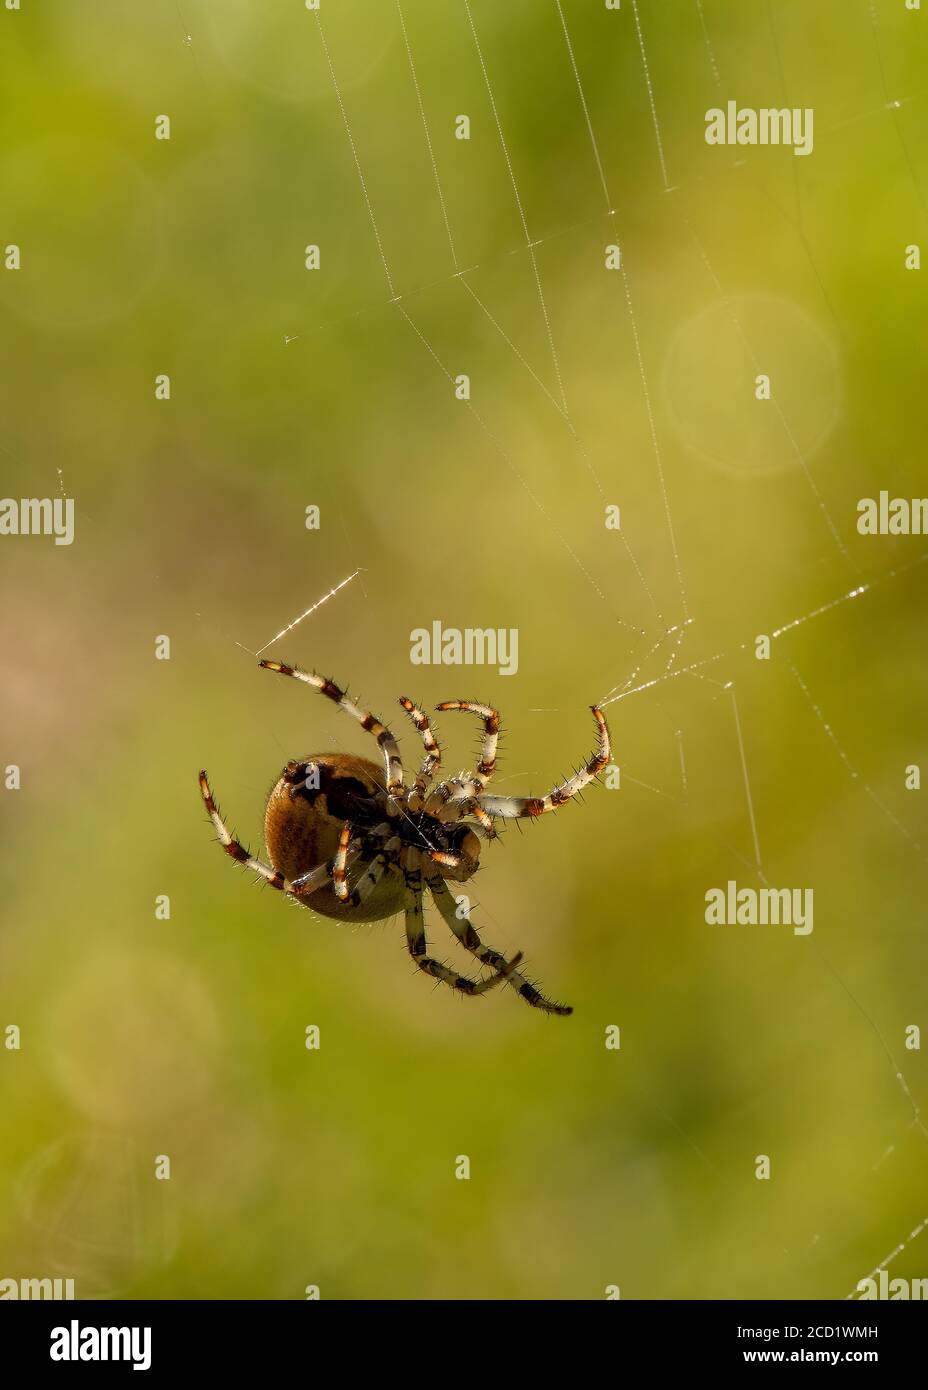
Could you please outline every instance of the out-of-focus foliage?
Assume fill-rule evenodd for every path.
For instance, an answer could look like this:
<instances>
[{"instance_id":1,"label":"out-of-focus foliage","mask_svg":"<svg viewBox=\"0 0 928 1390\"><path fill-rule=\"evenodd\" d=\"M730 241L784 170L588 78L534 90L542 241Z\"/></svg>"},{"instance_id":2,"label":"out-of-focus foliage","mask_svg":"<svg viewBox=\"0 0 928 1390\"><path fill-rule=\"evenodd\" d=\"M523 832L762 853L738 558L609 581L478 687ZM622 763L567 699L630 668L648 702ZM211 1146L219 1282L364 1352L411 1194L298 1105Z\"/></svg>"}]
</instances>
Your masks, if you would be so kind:
<instances>
[{"instance_id":1,"label":"out-of-focus foliage","mask_svg":"<svg viewBox=\"0 0 928 1390\"><path fill-rule=\"evenodd\" d=\"M22 270L0 271L3 495L74 497L76 542L2 538L3 758L22 767L22 790L4 793L0 1024L21 1027L21 1050L0 1049L0 1277L73 1274L80 1294L172 1297L383 1297L599 1298L612 1283L627 1297L842 1297L918 1223L927 1141L895 1072L924 1104L924 1053L905 1049L905 1027L925 1023L924 810L903 775L926 751L922 538L859 538L858 498L923 493L925 273L905 270L905 247L926 239L925 18L841 0L638 0L648 83L632 6L561 0L608 190L598 171L556 3L470 5L533 250L531 256L464 4L451 0L402 0L453 244L450 248L396 6L367 0L323 5L319 15L367 192L363 193L314 15L295 0L73 5L61 0L0 18L0 243L22 246ZM359 565L364 573L272 651L346 682L400 730L410 766L421 752L394 701L480 697L503 710L502 789L540 795L588 753L593 700L662 679L608 707L622 782L487 848L472 892L476 924L577 1011L569 1021L541 1018L505 991L462 1002L415 975L399 922L343 929L252 885L215 847L195 781L204 765L235 828L258 849L264 794L287 757L370 742L309 692L261 673L250 653ZM759 887L749 797L767 883L815 889L815 931L706 925L704 892L729 880ZM727 102L814 108L815 151L706 146L705 110ZM447 626L518 628L519 673L409 664L409 632L438 618ZM438 720L452 773L471 759L476 729L463 717ZM782 634L759 662L754 641L870 582L875 587ZM897 1274L925 1275L925 1235L894 1262ZM435 913L428 927L443 959L457 951ZM619 244L627 277L604 268L608 245ZM154 1181L156 1155L171 1156L171 1182ZM605 505L621 506L622 533L606 529ZM757 374L771 376L772 401L755 400ZM771 1181L754 1179L756 1155L771 1156ZM157 635L171 637L171 661L154 660ZM448 377L470 376L471 410Z\"/></svg>"}]
</instances>

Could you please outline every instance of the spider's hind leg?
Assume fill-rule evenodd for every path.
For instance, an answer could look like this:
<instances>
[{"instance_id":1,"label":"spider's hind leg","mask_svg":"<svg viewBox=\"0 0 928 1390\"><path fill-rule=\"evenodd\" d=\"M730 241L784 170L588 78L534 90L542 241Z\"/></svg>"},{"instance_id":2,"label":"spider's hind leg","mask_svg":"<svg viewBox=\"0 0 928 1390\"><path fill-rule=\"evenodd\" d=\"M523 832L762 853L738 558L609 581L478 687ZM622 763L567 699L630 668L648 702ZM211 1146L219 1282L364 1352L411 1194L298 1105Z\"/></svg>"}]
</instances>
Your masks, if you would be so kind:
<instances>
[{"instance_id":1,"label":"spider's hind leg","mask_svg":"<svg viewBox=\"0 0 928 1390\"><path fill-rule=\"evenodd\" d=\"M234 837L223 820L214 800L205 769L199 773L200 790L206 808L217 834L221 846L233 859L260 875L272 886L282 891L288 887L287 882L283 875L251 854L247 847Z\"/></svg>"},{"instance_id":2,"label":"spider's hind leg","mask_svg":"<svg viewBox=\"0 0 928 1390\"><path fill-rule=\"evenodd\" d=\"M467 976L463 976L427 955L428 948L425 931L422 901L423 894L422 875L415 858L417 852L406 849L401 859L406 888L405 896L406 904L405 910L407 947L418 968L431 977L444 983L456 991L469 997L480 996L504 981L514 972L521 958L520 952L509 962L498 956L500 967L491 976L476 981Z\"/></svg>"},{"instance_id":3,"label":"spider's hind leg","mask_svg":"<svg viewBox=\"0 0 928 1390\"><path fill-rule=\"evenodd\" d=\"M352 841L350 825L346 823L342 830L337 853L333 862L332 880L336 897L346 906L357 907L364 903L386 873L398 863L402 844L400 837L392 834L392 826L388 823L383 823L361 842ZM376 848L377 852L369 859L363 872L353 889L349 889L347 874L350 847L352 843L362 844L365 858Z\"/></svg>"},{"instance_id":4,"label":"spider's hind leg","mask_svg":"<svg viewBox=\"0 0 928 1390\"><path fill-rule=\"evenodd\" d=\"M253 855L229 830L223 819L213 798L206 772L202 770L199 776L200 789L206 809L216 830L220 845L235 860L259 875L273 887L299 900L307 896L333 879L335 860L331 859L319 865L291 881L278 871ZM346 864L351 863L361 851L362 840L353 840L346 848Z\"/></svg>"},{"instance_id":5,"label":"spider's hind leg","mask_svg":"<svg viewBox=\"0 0 928 1390\"><path fill-rule=\"evenodd\" d=\"M459 918L456 902L442 878L436 874L428 874L427 882L437 906L445 921L462 945L482 962L496 970L505 971L506 980L527 1003L547 1013L568 1017L573 1011L571 1006L556 1003L545 996L515 967L521 959L521 951L509 962L499 952L483 943L469 917Z\"/></svg>"}]
</instances>

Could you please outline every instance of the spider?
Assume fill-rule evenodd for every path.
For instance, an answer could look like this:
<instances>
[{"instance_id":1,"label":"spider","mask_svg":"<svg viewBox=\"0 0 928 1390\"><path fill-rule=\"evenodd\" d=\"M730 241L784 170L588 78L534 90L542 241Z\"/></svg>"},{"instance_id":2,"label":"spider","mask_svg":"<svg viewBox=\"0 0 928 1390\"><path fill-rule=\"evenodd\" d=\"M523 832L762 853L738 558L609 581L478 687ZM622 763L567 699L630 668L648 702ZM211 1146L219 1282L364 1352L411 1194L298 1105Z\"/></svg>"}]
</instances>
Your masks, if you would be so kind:
<instances>
[{"instance_id":1,"label":"spider","mask_svg":"<svg viewBox=\"0 0 928 1390\"><path fill-rule=\"evenodd\" d=\"M352 922L384 920L404 909L407 947L418 969L466 997L478 997L505 981L530 1005L550 1014L569 1016L572 1008L549 1000L520 972L521 951L509 959L484 943L446 884L466 882L477 871L481 845L474 824L488 841L497 838L494 819L536 818L563 805L600 774L610 759L609 729L601 709L591 706L598 728L598 749L585 766L543 798L489 795L484 791L494 772L501 718L495 708L459 699L438 704L438 711L466 711L483 722L481 757L475 771L432 785L442 754L425 712L404 696L399 702L421 737L426 754L412 786L406 786L397 739L377 717L362 710L333 681L277 661L260 660L261 667L304 683L341 707L377 740L383 759L383 774L369 759L345 753L320 754L288 762L271 791L265 809L265 834L269 865L256 858L230 833L217 808L205 770L199 778L203 800L224 851L277 889L326 916ZM429 956L422 911L425 888L458 942L492 973L476 980L456 972ZM348 885L351 868L358 870L353 887Z\"/></svg>"}]
</instances>

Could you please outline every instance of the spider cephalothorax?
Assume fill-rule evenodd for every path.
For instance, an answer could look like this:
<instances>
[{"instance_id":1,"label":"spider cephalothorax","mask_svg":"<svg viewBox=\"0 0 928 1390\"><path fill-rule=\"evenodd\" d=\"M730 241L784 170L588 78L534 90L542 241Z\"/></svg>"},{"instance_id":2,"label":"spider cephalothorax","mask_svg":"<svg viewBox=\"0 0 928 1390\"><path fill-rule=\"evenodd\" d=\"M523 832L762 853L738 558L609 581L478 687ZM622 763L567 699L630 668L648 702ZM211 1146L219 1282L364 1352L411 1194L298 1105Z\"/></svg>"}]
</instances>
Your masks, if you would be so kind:
<instances>
[{"instance_id":1,"label":"spider cephalothorax","mask_svg":"<svg viewBox=\"0 0 928 1390\"><path fill-rule=\"evenodd\" d=\"M270 793L264 818L269 865L257 859L230 833L216 807L205 772L200 773L201 793L224 850L278 889L321 914L348 921L377 921L404 910L408 949L420 970L463 994L477 997L505 980L530 1004L552 1014L570 1014L571 1008L548 1001L520 971L521 951L509 960L484 944L445 883L465 881L477 870L481 844L475 826L487 840L495 838L494 818L535 818L565 803L600 773L611 758L608 726L600 708L591 707L599 729L598 749L584 767L542 799L491 796L484 791L494 771L500 723L496 710L467 700L440 703L439 711L469 711L482 719L484 730L480 762L474 772L434 784L442 756L426 714L405 697L399 701L418 731L426 752L413 786L406 785L398 745L390 730L376 717L358 708L332 681L275 661L261 660L262 667L300 680L338 704L376 738L383 757L383 770L365 758L338 752L289 761ZM422 899L426 887L458 942L493 973L477 980L458 974L427 954Z\"/></svg>"}]
</instances>

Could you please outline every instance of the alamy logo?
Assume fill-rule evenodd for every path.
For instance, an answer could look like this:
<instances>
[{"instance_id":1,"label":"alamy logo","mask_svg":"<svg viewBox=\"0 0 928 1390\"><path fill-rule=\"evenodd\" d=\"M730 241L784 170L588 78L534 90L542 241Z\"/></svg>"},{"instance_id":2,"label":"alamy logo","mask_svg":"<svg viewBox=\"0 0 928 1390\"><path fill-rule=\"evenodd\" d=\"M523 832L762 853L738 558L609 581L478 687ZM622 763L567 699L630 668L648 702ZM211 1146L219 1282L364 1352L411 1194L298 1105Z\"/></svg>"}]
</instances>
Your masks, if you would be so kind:
<instances>
[{"instance_id":1,"label":"alamy logo","mask_svg":"<svg viewBox=\"0 0 928 1390\"><path fill-rule=\"evenodd\" d=\"M72 1319L68 1327L58 1326L51 1330L50 1359L57 1361L132 1361L134 1370L148 1370L151 1365L151 1329L135 1327L81 1327L78 1320Z\"/></svg>"},{"instance_id":2,"label":"alamy logo","mask_svg":"<svg viewBox=\"0 0 928 1390\"><path fill-rule=\"evenodd\" d=\"M709 925L792 925L794 935L807 935L813 931L813 889L738 888L736 881L728 881L726 889L714 888L707 890L705 896L706 903L705 920Z\"/></svg>"},{"instance_id":3,"label":"alamy logo","mask_svg":"<svg viewBox=\"0 0 928 1390\"><path fill-rule=\"evenodd\" d=\"M868 1277L858 1282L857 1287L861 1300L928 1300L928 1279L889 1278L884 1268L879 1271L878 1278Z\"/></svg>"},{"instance_id":4,"label":"alamy logo","mask_svg":"<svg viewBox=\"0 0 928 1390\"><path fill-rule=\"evenodd\" d=\"M439 620L434 620L430 628L416 628L410 634L410 660L412 664L479 665L496 665L501 676L514 675L518 669L518 629L468 629L444 628Z\"/></svg>"},{"instance_id":5,"label":"alamy logo","mask_svg":"<svg viewBox=\"0 0 928 1390\"><path fill-rule=\"evenodd\" d=\"M54 536L55 545L70 545L74 538L74 502L72 498L58 497L51 498L0 499L0 536L21 535Z\"/></svg>"},{"instance_id":6,"label":"alamy logo","mask_svg":"<svg viewBox=\"0 0 928 1390\"><path fill-rule=\"evenodd\" d=\"M705 139L708 144L725 145L792 145L797 157L812 153L814 112L812 108L738 108L736 101L729 101L725 109L711 108L705 114L706 126Z\"/></svg>"},{"instance_id":7,"label":"alamy logo","mask_svg":"<svg viewBox=\"0 0 928 1390\"><path fill-rule=\"evenodd\" d=\"M858 513L857 530L861 535L917 535L928 534L928 498L890 498L888 491L882 489L877 498L863 498L858 501L857 508Z\"/></svg>"},{"instance_id":8,"label":"alamy logo","mask_svg":"<svg viewBox=\"0 0 928 1390\"><path fill-rule=\"evenodd\" d=\"M0 1280L0 1300L73 1300L75 1296L73 1278L62 1279L58 1278L23 1279L4 1278Z\"/></svg>"}]
</instances>

